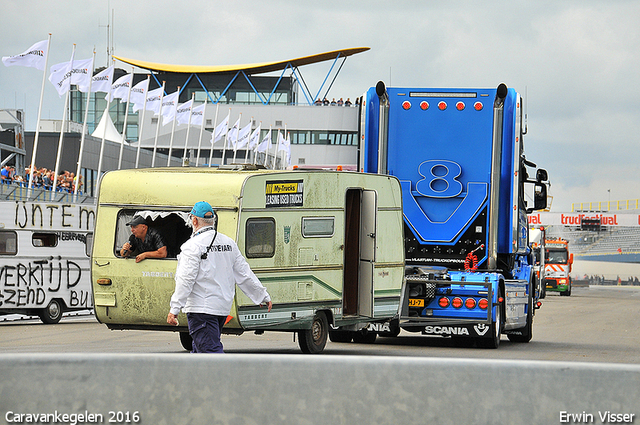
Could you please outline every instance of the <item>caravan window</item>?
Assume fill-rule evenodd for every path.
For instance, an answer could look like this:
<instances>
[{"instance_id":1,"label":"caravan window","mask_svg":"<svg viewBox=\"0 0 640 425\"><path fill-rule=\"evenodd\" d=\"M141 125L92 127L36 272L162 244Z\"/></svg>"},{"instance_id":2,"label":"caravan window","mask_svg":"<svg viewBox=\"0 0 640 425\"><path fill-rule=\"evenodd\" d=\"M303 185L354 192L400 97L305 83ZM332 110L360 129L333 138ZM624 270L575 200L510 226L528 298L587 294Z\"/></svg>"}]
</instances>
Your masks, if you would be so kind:
<instances>
[{"instance_id":1,"label":"caravan window","mask_svg":"<svg viewBox=\"0 0 640 425\"><path fill-rule=\"evenodd\" d=\"M17 254L17 236L16 232L12 231L0 231L0 255L13 255Z\"/></svg>"},{"instance_id":2,"label":"caravan window","mask_svg":"<svg viewBox=\"0 0 640 425\"><path fill-rule=\"evenodd\" d=\"M128 241L131 236L131 228L126 225L136 214L145 218L149 228L153 228L159 232L167 248L167 258L171 258L175 259L179 253L181 245L191 236L192 230L188 223L188 213L179 211L175 212L144 210L134 210L126 209L119 212L117 217L115 235L114 255L119 257L122 246Z\"/></svg>"},{"instance_id":3,"label":"caravan window","mask_svg":"<svg viewBox=\"0 0 640 425\"><path fill-rule=\"evenodd\" d=\"M32 233L32 243L34 247L53 247L57 246L58 242L58 235L55 233Z\"/></svg>"},{"instance_id":4,"label":"caravan window","mask_svg":"<svg viewBox=\"0 0 640 425\"><path fill-rule=\"evenodd\" d=\"M260 258L273 257L275 250L275 220L272 218L253 218L246 221L246 258Z\"/></svg>"},{"instance_id":5,"label":"caravan window","mask_svg":"<svg viewBox=\"0 0 640 425\"><path fill-rule=\"evenodd\" d=\"M304 237L332 237L334 233L334 217L302 217L302 233Z\"/></svg>"}]
</instances>

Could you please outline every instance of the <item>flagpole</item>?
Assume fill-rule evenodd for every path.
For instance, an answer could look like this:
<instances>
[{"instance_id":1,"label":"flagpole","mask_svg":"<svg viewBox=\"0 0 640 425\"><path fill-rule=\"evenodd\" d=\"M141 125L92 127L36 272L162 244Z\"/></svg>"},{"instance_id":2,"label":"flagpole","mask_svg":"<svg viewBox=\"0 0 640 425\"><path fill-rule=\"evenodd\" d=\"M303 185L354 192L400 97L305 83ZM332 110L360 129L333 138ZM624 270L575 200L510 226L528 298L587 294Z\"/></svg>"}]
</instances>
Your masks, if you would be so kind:
<instances>
[{"instance_id":1,"label":"flagpole","mask_svg":"<svg viewBox=\"0 0 640 425\"><path fill-rule=\"evenodd\" d=\"M197 153L196 162L195 166L198 167L200 154L201 152L202 138L205 121L207 101L207 97L205 97L205 100L202 113L202 119L200 131L198 148Z\"/></svg>"},{"instance_id":2,"label":"flagpole","mask_svg":"<svg viewBox=\"0 0 640 425\"><path fill-rule=\"evenodd\" d=\"M189 109L189 117L187 126L187 130L184 149L183 154L183 161L182 159L183 166L185 166L187 149L191 123L191 119L193 107L193 105L195 97L195 93L192 93L191 105Z\"/></svg>"},{"instance_id":3,"label":"flagpole","mask_svg":"<svg viewBox=\"0 0 640 425\"><path fill-rule=\"evenodd\" d=\"M36 130L35 134L32 154L30 175L28 184L27 197L29 199L31 195L31 191L33 182L33 178L35 167L36 154L38 149L38 145L40 129L40 124L43 101L43 97L45 85L48 63L49 52L50 50L51 33L49 33L48 38L47 47L47 51L45 55L45 64L43 72L43 76L41 90L39 105L38 109Z\"/></svg>"},{"instance_id":4,"label":"flagpole","mask_svg":"<svg viewBox=\"0 0 640 425\"><path fill-rule=\"evenodd\" d=\"M160 105L158 115L158 119L156 131L153 151L151 168L152 167L153 168L155 164L158 137L159 133L159 129L161 125L162 113L162 105L164 96L165 86L165 81L163 81L162 86L162 88L160 100Z\"/></svg>"},{"instance_id":5,"label":"flagpole","mask_svg":"<svg viewBox=\"0 0 640 425\"><path fill-rule=\"evenodd\" d=\"M259 142L258 142L253 150L253 159L252 161L253 165L256 165L257 155L257 150L259 146ZM258 134L258 141L261 141L260 134ZM261 122L260 120L259 128L261 129L262 120Z\"/></svg>"},{"instance_id":6,"label":"flagpole","mask_svg":"<svg viewBox=\"0 0 640 425\"><path fill-rule=\"evenodd\" d=\"M70 91L71 81L71 76L69 76L68 81L68 87L66 92L62 123L59 140L58 147L56 162L54 170L54 179L51 197L52 202L55 198L55 190L57 187L58 174L60 165L63 144L64 132L64 128L66 123L67 117L67 110L69 102ZM73 66L76 48L76 44L73 45L72 55L71 62L70 60L71 67L70 71L73 71Z\"/></svg>"},{"instance_id":7,"label":"flagpole","mask_svg":"<svg viewBox=\"0 0 640 425\"><path fill-rule=\"evenodd\" d=\"M77 202L77 197L80 180L81 166L85 140L87 129L87 123L89 108L90 99L93 76L95 69L95 58L96 52L94 48L93 54L92 65L92 69L89 82L85 112L79 152L75 177L77 181L74 188L74 194Z\"/></svg>"},{"instance_id":8,"label":"flagpole","mask_svg":"<svg viewBox=\"0 0 640 425\"><path fill-rule=\"evenodd\" d=\"M134 69L132 66L131 78L129 82L129 88L127 97L127 101L125 109L125 115L123 128L121 140L121 144L119 153L118 170L120 170L122 161L124 144L126 136L127 125L129 108L130 98L133 82Z\"/></svg>"},{"instance_id":9,"label":"flagpole","mask_svg":"<svg viewBox=\"0 0 640 425\"><path fill-rule=\"evenodd\" d=\"M283 150L283 155L281 161L281 165L283 171L286 167L285 168L285 163L286 151ZM287 128L287 124L285 123L284 133L283 138L285 141L286 143Z\"/></svg>"},{"instance_id":10,"label":"flagpole","mask_svg":"<svg viewBox=\"0 0 640 425\"><path fill-rule=\"evenodd\" d=\"M149 90L150 75L148 75L147 82L147 87L145 92L142 113L142 117L139 121L138 142L136 157L135 168L137 169L139 166L139 160L141 148L142 134L144 123L146 109L147 101Z\"/></svg>"},{"instance_id":11,"label":"flagpole","mask_svg":"<svg viewBox=\"0 0 640 425\"><path fill-rule=\"evenodd\" d=\"M212 136L212 144L210 153L209 164L210 168L213 160L213 156L215 141L217 122L219 107L219 103L220 102L216 103L216 110L214 122L214 130Z\"/></svg>"},{"instance_id":12,"label":"flagpole","mask_svg":"<svg viewBox=\"0 0 640 425\"><path fill-rule=\"evenodd\" d=\"M250 126L249 139L248 138L247 143L245 146L245 158L244 163L247 164L248 162L248 157L249 147L251 132L251 128ZM253 115L250 120L250 124L254 123L253 122Z\"/></svg>"},{"instance_id":13,"label":"flagpole","mask_svg":"<svg viewBox=\"0 0 640 425\"><path fill-rule=\"evenodd\" d=\"M240 125L242 113L239 114L238 124L238 128L234 142L234 147L233 164L235 164L236 160L237 149L237 145L239 140L241 125Z\"/></svg>"},{"instance_id":14,"label":"flagpole","mask_svg":"<svg viewBox=\"0 0 640 425\"><path fill-rule=\"evenodd\" d=\"M179 101L180 87L179 85L177 88L178 95L176 96L174 110L174 115L172 124L172 128L169 148L167 162L167 167L169 167L170 166L173 143L175 130L175 126L177 119L177 109Z\"/></svg>"},{"instance_id":15,"label":"flagpole","mask_svg":"<svg viewBox=\"0 0 640 425\"><path fill-rule=\"evenodd\" d=\"M265 152L265 157L264 164L263 164L265 168L269 168L267 167L268 157L268 153L270 148L271 147L267 146L267 150ZM270 124L269 131L269 143L271 143L271 139L272 127Z\"/></svg>"},{"instance_id":16,"label":"flagpole","mask_svg":"<svg viewBox=\"0 0 640 425\"><path fill-rule=\"evenodd\" d=\"M225 161L226 150L227 144L228 133L229 131L228 123L227 122L227 127L225 135L225 139L224 143L223 148L221 163L219 166L219 167L224 165ZM229 122L230 120L230 116L231 108L229 108Z\"/></svg>"}]
</instances>

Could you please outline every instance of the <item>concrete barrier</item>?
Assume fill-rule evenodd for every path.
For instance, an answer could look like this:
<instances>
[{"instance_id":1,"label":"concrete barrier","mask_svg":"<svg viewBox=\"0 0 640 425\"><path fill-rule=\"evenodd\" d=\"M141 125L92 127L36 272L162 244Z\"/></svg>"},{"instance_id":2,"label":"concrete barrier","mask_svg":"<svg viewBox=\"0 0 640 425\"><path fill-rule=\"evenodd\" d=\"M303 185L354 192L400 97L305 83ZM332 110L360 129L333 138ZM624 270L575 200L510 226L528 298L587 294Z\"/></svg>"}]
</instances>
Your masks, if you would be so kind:
<instances>
[{"instance_id":1,"label":"concrete barrier","mask_svg":"<svg viewBox=\"0 0 640 425\"><path fill-rule=\"evenodd\" d=\"M34 423L29 414L48 414L50 419L40 423L134 423L159 425L202 424L372 424L510 424L609 423L624 416L599 417L606 414L625 415L629 423L640 423L640 366L613 364L391 357L226 354L222 355L174 354L170 355L78 354L3 354L0 358L0 423Z\"/></svg>"}]
</instances>

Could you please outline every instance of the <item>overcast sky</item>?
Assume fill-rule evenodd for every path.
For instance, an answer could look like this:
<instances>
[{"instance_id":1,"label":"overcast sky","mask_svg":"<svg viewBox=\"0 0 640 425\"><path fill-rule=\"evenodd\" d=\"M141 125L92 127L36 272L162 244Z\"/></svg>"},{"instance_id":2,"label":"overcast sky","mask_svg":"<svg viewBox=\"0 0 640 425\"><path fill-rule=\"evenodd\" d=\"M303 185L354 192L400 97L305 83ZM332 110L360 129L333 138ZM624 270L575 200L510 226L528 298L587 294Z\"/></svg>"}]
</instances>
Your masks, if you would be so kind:
<instances>
[{"instance_id":1,"label":"overcast sky","mask_svg":"<svg viewBox=\"0 0 640 425\"><path fill-rule=\"evenodd\" d=\"M389 86L430 87L496 87L501 81L524 95L529 128L525 141L527 158L549 171L554 212L570 211L571 203L640 199L639 152L640 109L640 2L631 0L581 1L317 1L254 0L232 1L127 1L123 0L43 2L36 0L3 3L0 56L16 55L52 33L49 65L69 60L74 42L77 46L76 58L90 58L95 47L98 67L107 64L107 24L113 10L112 30L116 56L164 63L198 65L228 65L284 60L333 50L369 46L371 50L348 58L328 97L357 97L381 79ZM28 132L35 129L42 73L33 68L0 66L0 108L25 109ZM62 119L63 102L47 81L42 118ZM317 91L331 63L302 67L303 75L313 94Z\"/></svg>"}]
</instances>

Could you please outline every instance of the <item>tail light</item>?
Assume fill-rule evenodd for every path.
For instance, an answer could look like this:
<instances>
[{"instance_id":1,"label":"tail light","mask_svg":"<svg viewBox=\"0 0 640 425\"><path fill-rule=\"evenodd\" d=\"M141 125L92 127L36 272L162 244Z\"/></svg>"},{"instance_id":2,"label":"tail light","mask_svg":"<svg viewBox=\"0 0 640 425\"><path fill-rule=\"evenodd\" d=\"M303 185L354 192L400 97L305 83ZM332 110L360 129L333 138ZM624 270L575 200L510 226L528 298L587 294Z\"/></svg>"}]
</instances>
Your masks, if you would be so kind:
<instances>
[{"instance_id":1,"label":"tail light","mask_svg":"<svg viewBox=\"0 0 640 425\"><path fill-rule=\"evenodd\" d=\"M464 110L465 109L465 105L464 102L460 101L456 103L456 109L460 111Z\"/></svg>"},{"instance_id":2,"label":"tail light","mask_svg":"<svg viewBox=\"0 0 640 425\"><path fill-rule=\"evenodd\" d=\"M478 307L483 310L485 310L488 308L488 304L489 304L487 299L485 298L483 298L478 301Z\"/></svg>"},{"instance_id":3,"label":"tail light","mask_svg":"<svg viewBox=\"0 0 640 425\"><path fill-rule=\"evenodd\" d=\"M449 299L446 297L442 297L438 300L438 304L441 308L445 308L449 307L450 303Z\"/></svg>"},{"instance_id":4,"label":"tail light","mask_svg":"<svg viewBox=\"0 0 640 425\"><path fill-rule=\"evenodd\" d=\"M467 298L465 301L465 307L468 309L472 309L476 307L476 302L474 298Z\"/></svg>"},{"instance_id":5,"label":"tail light","mask_svg":"<svg viewBox=\"0 0 640 425\"><path fill-rule=\"evenodd\" d=\"M457 309L462 307L463 303L463 301L460 297L456 297L452 300L451 304L453 307Z\"/></svg>"}]
</instances>

